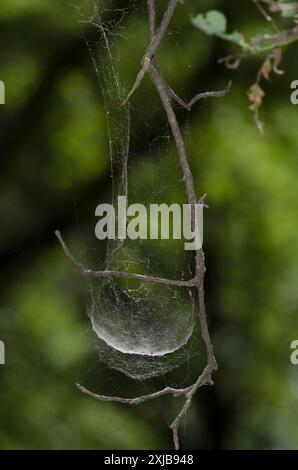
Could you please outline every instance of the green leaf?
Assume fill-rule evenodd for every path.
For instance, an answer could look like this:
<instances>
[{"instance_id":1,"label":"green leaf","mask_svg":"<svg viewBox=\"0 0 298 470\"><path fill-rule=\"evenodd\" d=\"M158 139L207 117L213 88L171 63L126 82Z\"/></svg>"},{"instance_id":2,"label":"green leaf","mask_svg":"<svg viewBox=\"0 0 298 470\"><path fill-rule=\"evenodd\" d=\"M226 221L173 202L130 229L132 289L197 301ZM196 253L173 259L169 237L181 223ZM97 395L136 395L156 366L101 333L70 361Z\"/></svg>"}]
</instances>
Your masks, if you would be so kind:
<instances>
[{"instance_id":1,"label":"green leaf","mask_svg":"<svg viewBox=\"0 0 298 470\"><path fill-rule=\"evenodd\" d=\"M234 31L233 33L221 35L224 39L228 40L238 45L243 46L246 44L243 34L239 33L238 31Z\"/></svg>"},{"instance_id":2,"label":"green leaf","mask_svg":"<svg viewBox=\"0 0 298 470\"><path fill-rule=\"evenodd\" d=\"M208 34L217 36L226 40L228 40L238 45L242 46L246 45L245 39L243 35L237 31L230 33L226 33L227 27L227 21L225 16L221 11L213 10L206 13L206 15L200 14L191 20L194 26Z\"/></svg>"},{"instance_id":3,"label":"green leaf","mask_svg":"<svg viewBox=\"0 0 298 470\"><path fill-rule=\"evenodd\" d=\"M207 11L206 15L200 14L191 20L195 26L200 29L206 33L210 35L220 35L226 32L227 25L227 21L225 15L221 12L216 10L212 10L208 12Z\"/></svg>"}]
</instances>

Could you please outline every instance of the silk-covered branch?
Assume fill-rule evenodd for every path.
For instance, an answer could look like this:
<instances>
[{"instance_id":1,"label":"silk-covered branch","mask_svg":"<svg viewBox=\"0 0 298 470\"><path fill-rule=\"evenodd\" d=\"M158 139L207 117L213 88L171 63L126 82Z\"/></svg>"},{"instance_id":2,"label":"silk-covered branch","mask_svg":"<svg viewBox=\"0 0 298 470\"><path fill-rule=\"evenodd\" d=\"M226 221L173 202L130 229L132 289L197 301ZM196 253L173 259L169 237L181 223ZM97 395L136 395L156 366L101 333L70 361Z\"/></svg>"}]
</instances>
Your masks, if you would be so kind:
<instances>
[{"instance_id":1,"label":"silk-covered branch","mask_svg":"<svg viewBox=\"0 0 298 470\"><path fill-rule=\"evenodd\" d=\"M61 233L57 230L55 234L59 241L66 257L68 257L73 264L83 276L89 277L100 278L105 278L114 277L136 279L142 281L148 282L168 285L172 285L184 287L192 287L195 281L192 279L187 281L179 280L173 280L152 276L145 275L126 272L105 270L103 271L95 271L86 267L73 256L63 239Z\"/></svg>"},{"instance_id":2,"label":"silk-covered branch","mask_svg":"<svg viewBox=\"0 0 298 470\"><path fill-rule=\"evenodd\" d=\"M138 279L144 281L170 285L194 287L197 292L199 310L198 315L202 338L206 348L207 364L193 385L186 388L178 389L167 387L154 393L133 398L129 398L98 395L77 384L78 388L84 393L99 401L112 401L124 404L137 405L149 400L168 395L176 397L184 397L185 401L182 408L170 426L172 431L175 449L179 450L179 428L182 420L187 413L191 405L193 397L202 385L213 385L212 375L217 369L217 365L207 323L204 294L205 259L203 249L195 251L195 266L193 278L188 281L179 281L122 272L108 271L93 271L84 267L81 263L76 260L66 245L59 231L56 231L56 235L61 243L64 253L84 276L103 277L122 277ZM157 66L154 55L166 33L171 20L179 3L184 3L179 0L170 0L160 25L156 30L155 0L147 0L150 36L150 42L141 62L142 67L131 90L121 105L125 105L141 83L143 76L148 73L160 97L177 149L188 201L192 208L191 215L192 226L194 226L195 205L199 202L204 203L206 194L198 201L195 188L194 181L182 134L173 106L172 101L174 100L189 111L194 104L199 100L211 97L223 97L229 91L231 84L221 91L208 92L197 94L188 104L180 99L171 89Z\"/></svg>"}]
</instances>

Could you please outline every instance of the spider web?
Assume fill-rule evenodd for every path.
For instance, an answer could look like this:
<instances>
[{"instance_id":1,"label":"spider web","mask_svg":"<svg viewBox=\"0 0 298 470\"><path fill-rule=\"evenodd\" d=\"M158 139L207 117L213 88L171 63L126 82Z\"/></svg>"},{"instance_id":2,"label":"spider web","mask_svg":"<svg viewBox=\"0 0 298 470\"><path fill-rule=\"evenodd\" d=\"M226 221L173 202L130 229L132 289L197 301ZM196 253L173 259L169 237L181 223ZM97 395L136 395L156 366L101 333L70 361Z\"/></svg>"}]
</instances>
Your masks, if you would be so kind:
<instances>
[{"instance_id":1,"label":"spider web","mask_svg":"<svg viewBox=\"0 0 298 470\"><path fill-rule=\"evenodd\" d=\"M196 323L194 293L191 288L157 284L133 279L111 277L99 280L89 285L89 299L87 312L94 334L94 341L99 360L109 368L117 371L130 378L142 381L154 377L162 376L165 381L165 374L188 363L197 348ZM88 46L98 78L105 108L109 140L112 184L112 203L117 214L118 196L126 196L129 204L136 202L158 203L167 202L173 192L173 183L167 184L168 166L163 167L163 153L169 154L170 129L166 126L155 139L148 142L145 135L142 144L146 153L153 153L152 145L157 142L161 158L158 162L144 163L150 184L140 187L132 181L136 174L135 167L139 168L142 163L130 163L130 158L135 155L130 143L131 123L136 119L143 119L128 106L120 106L126 96L127 91L121 82L119 75L121 52L120 42L125 38L125 22L131 10L136 8L136 2L129 2L129 8L116 8L113 12L112 19L107 22L103 20L107 14L106 2L99 2L92 6L94 14L86 20L94 29L94 40L88 40ZM189 260L183 249L183 240L126 240L108 240L105 267L109 270L131 272L152 276L159 276L182 280L190 277ZM171 166L176 165L177 156L173 153L169 156L176 160Z\"/></svg>"}]
</instances>

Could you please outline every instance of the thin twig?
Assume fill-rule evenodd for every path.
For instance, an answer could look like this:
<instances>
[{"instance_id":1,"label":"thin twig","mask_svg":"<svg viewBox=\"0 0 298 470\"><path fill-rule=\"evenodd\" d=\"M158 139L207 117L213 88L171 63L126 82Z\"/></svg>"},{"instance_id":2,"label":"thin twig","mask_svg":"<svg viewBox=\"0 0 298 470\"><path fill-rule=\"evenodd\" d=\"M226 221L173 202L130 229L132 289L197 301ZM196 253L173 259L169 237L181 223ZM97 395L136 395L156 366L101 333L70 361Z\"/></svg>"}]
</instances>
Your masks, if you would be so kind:
<instances>
[{"instance_id":1,"label":"thin twig","mask_svg":"<svg viewBox=\"0 0 298 470\"><path fill-rule=\"evenodd\" d=\"M265 35L259 39L257 44L251 44L240 53L228 55L218 60L218 63L224 63L228 69L236 69L240 64L242 60L250 56L256 55L264 52L268 52L277 48L283 47L292 43L298 40L298 25L295 25L292 30L280 32L274 35Z\"/></svg>"},{"instance_id":2,"label":"thin twig","mask_svg":"<svg viewBox=\"0 0 298 470\"><path fill-rule=\"evenodd\" d=\"M154 84L158 91L166 113L167 117L176 145L183 174L184 183L185 183L188 202L193 208L197 201L196 195L195 193L193 177L188 160L184 143L181 131L174 111L171 102L168 92L168 88L162 76L154 65L150 64L148 72Z\"/></svg>"},{"instance_id":3,"label":"thin twig","mask_svg":"<svg viewBox=\"0 0 298 470\"><path fill-rule=\"evenodd\" d=\"M207 197L207 193L206 193L198 200L198 204L202 204L203 206L204 207L208 209L209 207L206 203L205 201Z\"/></svg>"},{"instance_id":4,"label":"thin twig","mask_svg":"<svg viewBox=\"0 0 298 470\"><path fill-rule=\"evenodd\" d=\"M156 33L153 37L148 47L144 57L147 57L151 60L154 55L156 50L160 44L164 36L167 31L168 27L173 16L176 8L180 0L169 0L168 6L164 14L163 19Z\"/></svg>"},{"instance_id":5,"label":"thin twig","mask_svg":"<svg viewBox=\"0 0 298 470\"><path fill-rule=\"evenodd\" d=\"M150 32L151 40L153 39L155 33L156 27L156 17L155 0L147 0L148 15L149 17Z\"/></svg>"},{"instance_id":6,"label":"thin twig","mask_svg":"<svg viewBox=\"0 0 298 470\"><path fill-rule=\"evenodd\" d=\"M152 37L151 41L141 62L142 68L138 74L134 84L132 88L125 99L121 104L122 107L127 104L129 100L132 95L140 85L147 71L151 61L168 28L170 22L173 16L175 10L180 0L169 0L169 3L164 15L163 19L156 33ZM152 31L152 24L150 28ZM151 14L149 13L149 19Z\"/></svg>"},{"instance_id":7,"label":"thin twig","mask_svg":"<svg viewBox=\"0 0 298 470\"><path fill-rule=\"evenodd\" d=\"M137 405L156 398L170 394L176 397L184 395L192 388L188 387L183 389L176 389L169 387L163 389L153 393L146 395L133 398L127 398L112 396L99 395L92 392L87 389L80 384L76 384L77 388L84 393L99 401L116 402L123 403L121 404Z\"/></svg>"},{"instance_id":8,"label":"thin twig","mask_svg":"<svg viewBox=\"0 0 298 470\"><path fill-rule=\"evenodd\" d=\"M271 24L275 32L278 33L280 32L273 18L272 17L265 9L262 5L260 1L261 0L253 0L257 8L264 17L268 23L269 22Z\"/></svg>"},{"instance_id":9,"label":"thin twig","mask_svg":"<svg viewBox=\"0 0 298 470\"><path fill-rule=\"evenodd\" d=\"M218 91L205 92L199 93L192 98L188 103L183 100L170 88L169 89L170 96L174 99L177 103L188 111L191 111L193 106L199 101L204 99L211 98L215 97L216 98L224 97L230 90L232 85L232 81L229 81L225 89Z\"/></svg>"},{"instance_id":10,"label":"thin twig","mask_svg":"<svg viewBox=\"0 0 298 470\"><path fill-rule=\"evenodd\" d=\"M145 395L132 398L129 398L113 396L100 395L92 392L80 384L78 382L76 385L79 390L85 394L99 401L114 402L125 404L134 405L138 405L150 400L164 396L169 395L173 395L174 397L185 396L189 399L195 392L200 386L210 384L212 385L212 382L210 374L210 370L207 366L201 375L194 384L184 388L178 389L170 387L166 387L163 389L153 393ZM179 414L172 423L170 427L174 426L175 420L177 424L179 415L181 415L185 407L184 406Z\"/></svg>"}]
</instances>

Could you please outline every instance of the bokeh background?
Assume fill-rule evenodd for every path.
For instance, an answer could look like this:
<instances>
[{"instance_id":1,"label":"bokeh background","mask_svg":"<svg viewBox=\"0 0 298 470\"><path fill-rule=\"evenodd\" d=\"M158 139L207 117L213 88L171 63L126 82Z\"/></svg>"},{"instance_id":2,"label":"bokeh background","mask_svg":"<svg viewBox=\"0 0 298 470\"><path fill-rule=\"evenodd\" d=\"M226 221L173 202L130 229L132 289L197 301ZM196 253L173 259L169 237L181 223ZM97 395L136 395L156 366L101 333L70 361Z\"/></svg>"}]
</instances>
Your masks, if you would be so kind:
<instances>
[{"instance_id":1,"label":"bokeh background","mask_svg":"<svg viewBox=\"0 0 298 470\"><path fill-rule=\"evenodd\" d=\"M131 408L121 405L95 402L74 388L85 364L89 346L84 283L64 256L54 236L54 229L61 229L72 248L81 259L93 254L100 260L104 259L105 247L94 237L95 207L102 202L109 202L111 186L108 139L103 101L96 75L84 40L95 32L80 19L91 9L84 0L2 0L0 8L0 79L6 83L6 104L0 108L1 199L0 265L1 269L0 339L6 343L6 366L0 366L0 449L135 449L172 448L171 436L167 424L182 403L165 400ZM217 64L217 59L231 50L230 45L204 35L192 26L190 16L214 8L221 9L227 15L231 29L236 28L249 36L269 28L249 0L238 2L207 0L193 0L179 6L168 35L158 53L158 60L173 88L185 99L200 91L223 88L229 79L233 79L233 89L227 98L200 102L190 115L179 110L198 193L208 193L209 210L205 215L205 230L207 313L219 366L214 387L202 389L197 395L182 432L182 446L191 449L298 449L298 368L290 364L290 343L298 337L298 241L297 196L298 152L297 109L290 101L290 83L298 78L297 45L293 44L285 51L282 66L286 73L268 82L261 118L265 123L266 136L262 139L257 133L245 91L254 81L260 62L258 57L247 60L234 73ZM148 181L148 165L159 169L164 190L169 187L172 195L180 172L173 162L177 158L164 117L149 80L132 97L131 177L144 195ZM130 89L149 38L144 2L110 1L105 2L104 21L112 21L116 9L130 7L121 25L119 41L123 51L118 69L124 87ZM99 366L94 370L93 382L109 380L109 370ZM127 395L135 393L133 383L127 391ZM161 12L167 2L159 1Z\"/></svg>"}]
</instances>

